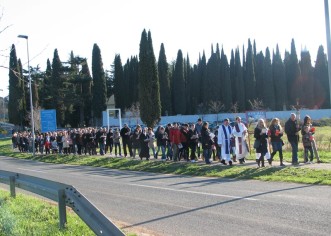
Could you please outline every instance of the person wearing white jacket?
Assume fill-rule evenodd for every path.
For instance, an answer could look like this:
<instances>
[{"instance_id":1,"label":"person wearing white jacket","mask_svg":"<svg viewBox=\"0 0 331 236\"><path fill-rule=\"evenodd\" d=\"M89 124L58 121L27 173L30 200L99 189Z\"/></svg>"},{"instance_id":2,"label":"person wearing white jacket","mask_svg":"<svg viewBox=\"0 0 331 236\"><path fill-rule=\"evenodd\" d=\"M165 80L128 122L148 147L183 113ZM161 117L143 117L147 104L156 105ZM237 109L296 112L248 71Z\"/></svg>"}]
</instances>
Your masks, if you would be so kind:
<instances>
[{"instance_id":1,"label":"person wearing white jacket","mask_svg":"<svg viewBox=\"0 0 331 236\"><path fill-rule=\"evenodd\" d=\"M236 156L241 164L245 163L245 157L248 155L249 151L248 145L246 140L248 136L248 131L245 125L241 122L241 118L240 117L236 117L236 122L238 123L234 126L233 130L233 134L235 138L236 154Z\"/></svg>"}]
</instances>

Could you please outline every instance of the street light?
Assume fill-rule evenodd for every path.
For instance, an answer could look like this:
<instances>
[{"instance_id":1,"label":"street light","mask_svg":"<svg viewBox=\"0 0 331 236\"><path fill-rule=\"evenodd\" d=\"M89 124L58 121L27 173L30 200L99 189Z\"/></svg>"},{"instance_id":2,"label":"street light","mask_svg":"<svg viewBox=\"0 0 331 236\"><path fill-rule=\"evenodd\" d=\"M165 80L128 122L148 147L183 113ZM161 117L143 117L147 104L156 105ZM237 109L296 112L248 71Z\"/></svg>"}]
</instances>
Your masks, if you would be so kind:
<instances>
[{"instance_id":1,"label":"street light","mask_svg":"<svg viewBox=\"0 0 331 236\"><path fill-rule=\"evenodd\" d=\"M3 95L3 122L5 122L5 102L4 101L5 97ZM5 90L1 89L0 90L2 92Z\"/></svg>"},{"instance_id":2,"label":"street light","mask_svg":"<svg viewBox=\"0 0 331 236\"><path fill-rule=\"evenodd\" d=\"M331 105L331 45L330 30L330 26L329 11L329 7L328 0L324 0L325 16L326 28L327 46L328 65L328 71L329 83L330 95L329 99Z\"/></svg>"},{"instance_id":3,"label":"street light","mask_svg":"<svg viewBox=\"0 0 331 236\"><path fill-rule=\"evenodd\" d=\"M28 36L26 35L18 35L18 38L21 38L26 39L27 47L28 66L28 68L29 83L30 101L31 115L31 119L32 137L33 139L32 144L33 152L33 156L35 156L35 139L34 122L33 104L32 101L32 86L31 77L29 61L29 51L28 40Z\"/></svg>"}]
</instances>

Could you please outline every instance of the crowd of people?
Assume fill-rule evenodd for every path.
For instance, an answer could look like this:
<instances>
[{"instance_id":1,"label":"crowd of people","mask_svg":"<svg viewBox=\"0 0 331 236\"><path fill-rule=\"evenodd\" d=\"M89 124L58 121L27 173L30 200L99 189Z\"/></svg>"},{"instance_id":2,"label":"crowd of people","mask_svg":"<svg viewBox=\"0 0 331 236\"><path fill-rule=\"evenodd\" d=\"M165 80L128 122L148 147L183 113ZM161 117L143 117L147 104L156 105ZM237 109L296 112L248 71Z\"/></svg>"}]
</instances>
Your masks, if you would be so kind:
<instances>
[{"instance_id":1,"label":"crowd of people","mask_svg":"<svg viewBox=\"0 0 331 236\"><path fill-rule=\"evenodd\" d=\"M188 161L195 162L202 158L207 165L214 161L219 161L225 165L233 165L233 162L245 163L245 160L249 153L248 136L248 130L240 117L236 117L236 123L231 127L229 119L224 119L222 124L212 132L209 128L209 123L198 119L197 123L185 124L180 125L175 122L164 127L160 125L155 132L151 127L142 127L138 124L132 131L126 123L122 129L102 128L98 129L92 128L82 128L43 133L36 132L36 137L34 141L30 132L15 132L12 137L13 148L17 148L21 152L33 152L33 141L36 152L42 154L57 153L61 154L94 155L109 155L113 157L129 157L149 160L151 158L158 159L160 153L161 161ZM282 127L278 118L273 118L268 128L263 119L259 119L254 130L254 145L257 165L264 167L265 158L271 166L273 158L278 151L281 166L284 166L282 149L284 144L282 138L285 132L292 149L292 165L298 164L298 152L299 132L301 131L304 150L304 162L311 163L315 154L317 162L320 162L314 137L315 129L309 116L305 117L303 125L300 126L295 114L291 114L290 118L285 124L285 131Z\"/></svg>"}]
</instances>

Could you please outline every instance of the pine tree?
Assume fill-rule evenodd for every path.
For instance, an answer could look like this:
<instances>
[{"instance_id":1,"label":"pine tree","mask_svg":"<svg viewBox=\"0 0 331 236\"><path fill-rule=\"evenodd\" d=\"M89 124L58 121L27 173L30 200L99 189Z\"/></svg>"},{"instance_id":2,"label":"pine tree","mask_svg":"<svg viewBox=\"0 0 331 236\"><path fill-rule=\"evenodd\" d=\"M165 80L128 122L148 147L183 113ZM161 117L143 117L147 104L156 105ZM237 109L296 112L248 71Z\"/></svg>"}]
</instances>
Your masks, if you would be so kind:
<instances>
[{"instance_id":1,"label":"pine tree","mask_svg":"<svg viewBox=\"0 0 331 236\"><path fill-rule=\"evenodd\" d=\"M313 69L311 63L311 59L309 51L306 51L306 50L301 52L301 56L300 67L301 74L300 81L302 85L302 89L299 91L301 92L300 97L300 104L304 105L306 107L311 109L314 108L315 103L314 102L314 86L313 73Z\"/></svg>"},{"instance_id":2,"label":"pine tree","mask_svg":"<svg viewBox=\"0 0 331 236\"><path fill-rule=\"evenodd\" d=\"M315 63L314 76L315 83L314 84L315 105L319 108L328 109L330 108L330 91L328 73L328 64L326 56L324 52L324 50L323 46L320 46L318 50L317 58Z\"/></svg>"},{"instance_id":3,"label":"pine tree","mask_svg":"<svg viewBox=\"0 0 331 236\"><path fill-rule=\"evenodd\" d=\"M20 125L21 121L19 116L20 112L21 111L23 102L19 95L20 93L20 87L21 85L19 75L19 69L15 46L14 43L11 48L10 54L9 65L9 93L8 112L9 122L16 125Z\"/></svg>"},{"instance_id":4,"label":"pine tree","mask_svg":"<svg viewBox=\"0 0 331 236\"><path fill-rule=\"evenodd\" d=\"M139 58L139 93L140 113L141 119L147 126L152 127L160 120L161 112L160 92L160 88L155 57L152 43L151 32L146 33L146 30L143 30L141 37L140 45Z\"/></svg>"},{"instance_id":5,"label":"pine tree","mask_svg":"<svg viewBox=\"0 0 331 236\"><path fill-rule=\"evenodd\" d=\"M177 54L177 56L174 74L174 78L173 80L174 84L173 89L174 101L173 106L174 114L185 114L186 110L186 101L185 88L184 67L184 62L182 52L180 49Z\"/></svg>"},{"instance_id":6,"label":"pine tree","mask_svg":"<svg viewBox=\"0 0 331 236\"><path fill-rule=\"evenodd\" d=\"M263 92L263 97L262 101L265 107L269 108L271 110L275 110L275 93L273 77L271 59L269 48L267 46L266 50L263 68L263 82L262 86L263 87L258 88L261 89L262 88Z\"/></svg>"},{"instance_id":7,"label":"pine tree","mask_svg":"<svg viewBox=\"0 0 331 236\"><path fill-rule=\"evenodd\" d=\"M158 63L158 70L160 85L160 91L161 107L162 107L161 111L162 115L170 114L172 113L171 100L170 80L169 77L169 67L166 56L165 51L164 45L162 42L160 49Z\"/></svg>"},{"instance_id":8,"label":"pine tree","mask_svg":"<svg viewBox=\"0 0 331 236\"><path fill-rule=\"evenodd\" d=\"M94 123L97 125L101 124L102 111L105 111L107 107L106 104L107 98L106 81L101 54L100 47L96 44L94 44L92 54L92 66L93 88L93 93L92 104Z\"/></svg>"},{"instance_id":9,"label":"pine tree","mask_svg":"<svg viewBox=\"0 0 331 236\"><path fill-rule=\"evenodd\" d=\"M275 100L276 104L275 105L275 109L278 111L283 110L284 106L286 109L287 99L287 88L286 84L285 67L280 54L278 44L276 48L276 52L273 56L273 61L272 65L273 69L273 79L275 90L275 96L277 99Z\"/></svg>"}]
</instances>

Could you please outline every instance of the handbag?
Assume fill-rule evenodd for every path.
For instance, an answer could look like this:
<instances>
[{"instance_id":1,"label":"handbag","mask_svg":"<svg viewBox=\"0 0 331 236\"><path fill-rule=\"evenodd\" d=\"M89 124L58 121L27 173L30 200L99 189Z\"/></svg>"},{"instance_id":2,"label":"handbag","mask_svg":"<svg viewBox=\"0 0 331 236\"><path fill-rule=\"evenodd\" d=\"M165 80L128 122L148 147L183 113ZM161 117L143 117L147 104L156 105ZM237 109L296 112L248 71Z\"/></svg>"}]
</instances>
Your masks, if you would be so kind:
<instances>
[{"instance_id":1,"label":"handbag","mask_svg":"<svg viewBox=\"0 0 331 236\"><path fill-rule=\"evenodd\" d=\"M252 146L256 149L259 148L261 144L260 140L256 139L254 142L254 146Z\"/></svg>"}]
</instances>

